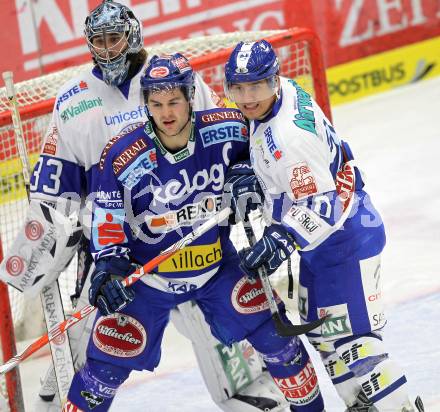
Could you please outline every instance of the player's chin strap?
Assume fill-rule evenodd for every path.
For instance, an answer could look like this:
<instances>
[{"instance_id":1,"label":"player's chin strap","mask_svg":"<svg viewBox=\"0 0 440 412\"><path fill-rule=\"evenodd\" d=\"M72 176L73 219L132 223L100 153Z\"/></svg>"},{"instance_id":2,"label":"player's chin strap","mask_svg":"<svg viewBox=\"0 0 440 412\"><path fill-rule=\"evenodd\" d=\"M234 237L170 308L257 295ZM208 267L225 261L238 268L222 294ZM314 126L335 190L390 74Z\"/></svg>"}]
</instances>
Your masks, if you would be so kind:
<instances>
[{"instance_id":1,"label":"player's chin strap","mask_svg":"<svg viewBox=\"0 0 440 412\"><path fill-rule=\"evenodd\" d=\"M270 309L277 333L283 337L296 336L308 333L320 326L321 326L326 319L326 317L317 320L307 324L299 325L288 324L284 323L279 312L278 308L270 282L269 278L264 267L260 267L258 270L259 277L262 283L263 289L269 304L269 309ZM256 238L253 230L250 215L247 219L242 219L243 224L247 239L251 247L256 243ZM240 213L239 209L237 208L238 213ZM293 277L291 273L292 279L293 284Z\"/></svg>"}]
</instances>

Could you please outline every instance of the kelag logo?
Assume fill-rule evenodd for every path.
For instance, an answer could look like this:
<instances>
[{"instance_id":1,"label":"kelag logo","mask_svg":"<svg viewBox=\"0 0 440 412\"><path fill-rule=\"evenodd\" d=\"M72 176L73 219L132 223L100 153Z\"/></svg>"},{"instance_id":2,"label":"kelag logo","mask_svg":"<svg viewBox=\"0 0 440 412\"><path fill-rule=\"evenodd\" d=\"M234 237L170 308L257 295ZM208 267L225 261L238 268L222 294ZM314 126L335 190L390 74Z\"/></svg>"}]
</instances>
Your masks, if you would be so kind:
<instances>
[{"instance_id":1,"label":"kelag logo","mask_svg":"<svg viewBox=\"0 0 440 412\"><path fill-rule=\"evenodd\" d=\"M67 100L71 97L85 90L88 90L88 86L86 82L85 81L81 81L81 82L70 89L59 97L56 103L56 110L58 110L61 103Z\"/></svg>"}]
</instances>

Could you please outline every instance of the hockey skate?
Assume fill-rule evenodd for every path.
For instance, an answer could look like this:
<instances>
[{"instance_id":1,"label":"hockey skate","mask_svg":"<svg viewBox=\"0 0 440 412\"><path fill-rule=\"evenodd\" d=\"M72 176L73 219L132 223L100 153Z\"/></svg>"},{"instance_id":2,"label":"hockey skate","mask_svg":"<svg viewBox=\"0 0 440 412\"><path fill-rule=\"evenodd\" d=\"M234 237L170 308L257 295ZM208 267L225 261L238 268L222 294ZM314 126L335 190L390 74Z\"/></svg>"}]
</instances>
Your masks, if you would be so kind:
<instances>
[{"instance_id":1,"label":"hockey skate","mask_svg":"<svg viewBox=\"0 0 440 412\"><path fill-rule=\"evenodd\" d=\"M417 396L414 403L415 407L411 406L406 407L406 405L402 410L402 412L423 412L425 411L423 403L420 397L421 396Z\"/></svg>"},{"instance_id":2,"label":"hockey skate","mask_svg":"<svg viewBox=\"0 0 440 412\"><path fill-rule=\"evenodd\" d=\"M373 404L367 397L363 391L361 390L358 395L355 403L351 406L347 408L345 412L377 412L377 409Z\"/></svg>"}]
</instances>

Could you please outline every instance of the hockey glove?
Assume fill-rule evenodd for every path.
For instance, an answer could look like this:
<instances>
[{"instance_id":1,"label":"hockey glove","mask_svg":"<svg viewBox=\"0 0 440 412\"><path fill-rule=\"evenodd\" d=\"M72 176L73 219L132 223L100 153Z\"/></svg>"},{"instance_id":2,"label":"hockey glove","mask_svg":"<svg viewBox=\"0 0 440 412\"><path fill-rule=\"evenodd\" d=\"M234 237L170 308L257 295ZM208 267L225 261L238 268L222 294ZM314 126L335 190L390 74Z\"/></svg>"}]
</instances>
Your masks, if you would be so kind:
<instances>
[{"instance_id":1,"label":"hockey glove","mask_svg":"<svg viewBox=\"0 0 440 412\"><path fill-rule=\"evenodd\" d=\"M231 207L232 211L229 223L234 224L240 221L247 221L250 211L255 210L263 203L264 196L262 190L249 161L243 161L237 163L229 168L226 175L225 180L223 198L223 207Z\"/></svg>"},{"instance_id":2,"label":"hockey glove","mask_svg":"<svg viewBox=\"0 0 440 412\"><path fill-rule=\"evenodd\" d=\"M96 264L96 267L91 277L91 285L89 291L89 300L90 304L98 308L99 312L104 316L109 315L122 309L135 298L134 291L130 288L124 287L121 282L127 275L131 273L134 269L128 260L124 258L113 257L101 258Z\"/></svg>"},{"instance_id":3,"label":"hockey glove","mask_svg":"<svg viewBox=\"0 0 440 412\"><path fill-rule=\"evenodd\" d=\"M282 225L275 224L265 228L262 238L251 248L247 248L240 251L239 254L241 260L240 267L247 276L254 279L258 277L258 268L264 267L268 275L276 271L281 265L292 254L295 249L293 238Z\"/></svg>"}]
</instances>

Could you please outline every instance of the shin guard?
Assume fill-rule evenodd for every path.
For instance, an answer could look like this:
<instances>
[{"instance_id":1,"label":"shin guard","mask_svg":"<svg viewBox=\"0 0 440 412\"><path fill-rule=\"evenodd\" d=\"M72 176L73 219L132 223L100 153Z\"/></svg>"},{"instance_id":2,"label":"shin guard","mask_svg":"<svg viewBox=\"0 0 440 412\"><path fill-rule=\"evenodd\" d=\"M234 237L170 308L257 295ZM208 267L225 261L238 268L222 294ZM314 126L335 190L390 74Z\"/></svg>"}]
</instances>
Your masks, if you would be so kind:
<instances>
[{"instance_id":1,"label":"shin guard","mask_svg":"<svg viewBox=\"0 0 440 412\"><path fill-rule=\"evenodd\" d=\"M68 395L68 402L75 407L84 412L92 411L93 412L101 412L108 411L118 388L129 376L130 370L118 366L105 363L91 359L88 359L82 369L75 374Z\"/></svg>"}]
</instances>

